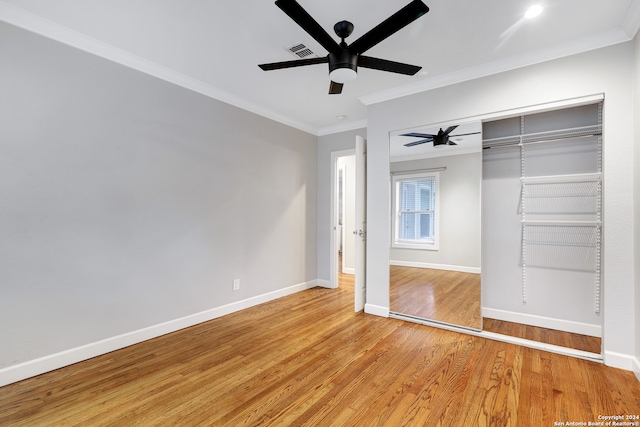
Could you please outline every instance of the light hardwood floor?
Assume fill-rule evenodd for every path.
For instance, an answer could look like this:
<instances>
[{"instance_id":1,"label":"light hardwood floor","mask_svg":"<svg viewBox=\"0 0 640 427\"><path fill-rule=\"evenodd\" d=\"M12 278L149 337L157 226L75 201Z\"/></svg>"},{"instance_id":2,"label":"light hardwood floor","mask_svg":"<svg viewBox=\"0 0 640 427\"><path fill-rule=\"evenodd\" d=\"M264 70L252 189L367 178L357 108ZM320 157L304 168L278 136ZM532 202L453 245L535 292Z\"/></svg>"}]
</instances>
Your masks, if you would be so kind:
<instances>
[{"instance_id":1,"label":"light hardwood floor","mask_svg":"<svg viewBox=\"0 0 640 427\"><path fill-rule=\"evenodd\" d=\"M481 312L480 304L481 298L480 275L449 271L398 266L390 266L390 311L409 315L497 333L599 354L601 353L601 339L577 334L486 318L480 324Z\"/></svg>"},{"instance_id":2,"label":"light hardwood floor","mask_svg":"<svg viewBox=\"0 0 640 427\"><path fill-rule=\"evenodd\" d=\"M566 332L522 324L487 318L483 318L483 330L487 331L535 341L594 353L601 354L601 338Z\"/></svg>"},{"instance_id":3,"label":"light hardwood floor","mask_svg":"<svg viewBox=\"0 0 640 427\"><path fill-rule=\"evenodd\" d=\"M640 414L640 383L632 373L591 362L420 325L353 312L353 287L346 283L336 290L316 288L233 314L27 380L0 388L0 425L5 426L168 426L421 426L554 426L554 422L597 421L599 415Z\"/></svg>"},{"instance_id":4,"label":"light hardwood floor","mask_svg":"<svg viewBox=\"0 0 640 427\"><path fill-rule=\"evenodd\" d=\"M476 329L481 329L481 294L480 275L460 272L391 265L390 270L390 309L395 312Z\"/></svg>"}]
</instances>

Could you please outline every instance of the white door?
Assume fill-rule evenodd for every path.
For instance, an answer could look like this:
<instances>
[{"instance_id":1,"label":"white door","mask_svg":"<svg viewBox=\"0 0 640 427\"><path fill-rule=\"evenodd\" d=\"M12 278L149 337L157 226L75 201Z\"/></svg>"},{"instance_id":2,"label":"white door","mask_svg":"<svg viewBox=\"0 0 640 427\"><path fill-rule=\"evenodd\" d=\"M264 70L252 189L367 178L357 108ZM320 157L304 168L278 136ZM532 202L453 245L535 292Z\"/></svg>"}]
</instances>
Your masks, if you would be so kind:
<instances>
[{"instance_id":1,"label":"white door","mask_svg":"<svg viewBox=\"0 0 640 427\"><path fill-rule=\"evenodd\" d=\"M356 204L355 211L356 219L355 224L356 228L354 232L355 242L355 277L354 281L355 287L355 311L358 312L364 309L366 290L365 264L366 262L366 140L358 135L356 138Z\"/></svg>"}]
</instances>

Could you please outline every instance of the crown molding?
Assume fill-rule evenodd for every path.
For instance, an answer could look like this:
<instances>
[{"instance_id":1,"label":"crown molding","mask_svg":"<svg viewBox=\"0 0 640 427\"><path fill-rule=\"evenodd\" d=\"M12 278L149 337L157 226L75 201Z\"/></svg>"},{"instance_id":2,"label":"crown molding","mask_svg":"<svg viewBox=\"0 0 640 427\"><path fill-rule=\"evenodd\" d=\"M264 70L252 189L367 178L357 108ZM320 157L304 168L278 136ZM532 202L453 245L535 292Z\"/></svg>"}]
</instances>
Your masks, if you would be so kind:
<instances>
[{"instance_id":1,"label":"crown molding","mask_svg":"<svg viewBox=\"0 0 640 427\"><path fill-rule=\"evenodd\" d=\"M632 40L626 31L620 29L616 29L585 37L572 42L555 46L551 48L512 57L433 77L387 90L366 95L358 98L363 104L370 105L426 91L488 76L516 69L605 47ZM634 5L640 3L640 0L635 0Z\"/></svg>"},{"instance_id":2,"label":"crown molding","mask_svg":"<svg viewBox=\"0 0 640 427\"><path fill-rule=\"evenodd\" d=\"M640 29L640 0L634 0L631 4L626 15L622 25L622 28L627 34L633 40Z\"/></svg>"},{"instance_id":3,"label":"crown molding","mask_svg":"<svg viewBox=\"0 0 640 427\"><path fill-rule=\"evenodd\" d=\"M366 128L367 126L367 120L363 119L358 121L350 122L337 125L320 128L317 135L321 136L359 129Z\"/></svg>"},{"instance_id":4,"label":"crown molding","mask_svg":"<svg viewBox=\"0 0 640 427\"><path fill-rule=\"evenodd\" d=\"M217 100L311 134L318 136L318 129L303 123L273 112L259 106L219 88L188 76L169 68L88 36L62 25L36 15L0 0L0 20L15 26L122 65Z\"/></svg>"},{"instance_id":5,"label":"crown molding","mask_svg":"<svg viewBox=\"0 0 640 427\"><path fill-rule=\"evenodd\" d=\"M316 136L320 136L363 128L367 126L367 121L363 120L332 126L317 128L266 109L219 88L186 75L113 46L0 0L0 20L15 26L51 39L198 93ZM608 31L545 50L517 56L437 76L387 90L369 94L358 98L363 104L369 105L499 73L632 40L640 29L640 0L633 0L627 13L621 29Z\"/></svg>"}]
</instances>

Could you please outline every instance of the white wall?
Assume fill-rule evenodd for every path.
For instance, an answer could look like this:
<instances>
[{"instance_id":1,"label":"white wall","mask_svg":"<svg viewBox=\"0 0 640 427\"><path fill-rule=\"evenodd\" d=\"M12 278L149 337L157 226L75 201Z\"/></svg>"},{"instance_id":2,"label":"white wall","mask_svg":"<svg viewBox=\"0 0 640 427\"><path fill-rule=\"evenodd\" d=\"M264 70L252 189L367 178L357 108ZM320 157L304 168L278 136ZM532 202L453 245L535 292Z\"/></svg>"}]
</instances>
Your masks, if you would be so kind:
<instances>
[{"instance_id":1,"label":"white wall","mask_svg":"<svg viewBox=\"0 0 640 427\"><path fill-rule=\"evenodd\" d=\"M634 92L635 96L634 111L634 122L635 126L634 139L634 187L635 211L634 223L635 245L635 272L634 276L635 280L635 342L636 346L635 351L635 373L640 381L640 34L635 37L635 85Z\"/></svg>"},{"instance_id":2,"label":"white wall","mask_svg":"<svg viewBox=\"0 0 640 427\"><path fill-rule=\"evenodd\" d=\"M582 267L574 259L590 255L589 249L574 247L571 252L554 252L554 259L536 259L536 246L527 248L528 266L526 270L526 302L523 301L521 182L521 169L520 148L516 147L484 149L483 162L483 197L482 204L483 244L482 292L483 296L483 317L491 318L567 331L586 335L601 336L602 315L596 313L595 272ZM525 145L525 168L527 176L540 176L591 173L597 172L598 145L596 138L592 137ZM597 220L595 215L573 215L563 214L561 220ZM560 219L556 216L536 216L529 212L526 219ZM593 123L597 123L597 109L593 108ZM559 248L546 246L546 251L553 251ZM578 127L567 122L566 128ZM562 116L561 112L556 111L555 116Z\"/></svg>"},{"instance_id":3,"label":"white wall","mask_svg":"<svg viewBox=\"0 0 640 427\"><path fill-rule=\"evenodd\" d=\"M355 150L355 141L357 134L366 138L366 129L358 129L329 135L318 136L317 172L318 170L317 204L318 208L317 219L317 263L318 279L325 283L330 283L330 239L332 232L330 224L331 220L331 153L349 150Z\"/></svg>"},{"instance_id":4,"label":"white wall","mask_svg":"<svg viewBox=\"0 0 640 427\"><path fill-rule=\"evenodd\" d=\"M9 368L95 343L105 352L131 338L127 335L143 329L147 337L154 334L146 329L200 313L215 314L216 307L225 312L314 284L316 277L317 137L297 130L5 24L0 24L0 118L0 320L0 384L12 375ZM240 291L232 291L232 280L240 278ZM103 341L128 336L124 341L102 345Z\"/></svg>"},{"instance_id":5,"label":"white wall","mask_svg":"<svg viewBox=\"0 0 640 427\"><path fill-rule=\"evenodd\" d=\"M480 180L482 172L481 153L472 153L390 163L391 172L438 168L447 168L439 173L440 206L437 211L440 217L439 246L437 251L397 248L390 248L390 261L399 265L429 264L429 268L457 269L468 272L479 272L480 266Z\"/></svg>"},{"instance_id":6,"label":"white wall","mask_svg":"<svg viewBox=\"0 0 640 427\"><path fill-rule=\"evenodd\" d=\"M427 123L445 122L534 105L601 93L605 94L604 168L606 178L604 192L605 219L604 262L604 336L605 364L631 370L635 344L633 287L634 241L628 226L633 220L633 140L633 106L632 87L634 67L634 47L631 42L609 47L421 93L390 101L369 105L368 110L368 185L373 191L368 191L367 290L367 305L378 313L389 307L388 263L389 193L380 189L387 188L389 170L388 157L388 131L412 127Z\"/></svg>"}]
</instances>

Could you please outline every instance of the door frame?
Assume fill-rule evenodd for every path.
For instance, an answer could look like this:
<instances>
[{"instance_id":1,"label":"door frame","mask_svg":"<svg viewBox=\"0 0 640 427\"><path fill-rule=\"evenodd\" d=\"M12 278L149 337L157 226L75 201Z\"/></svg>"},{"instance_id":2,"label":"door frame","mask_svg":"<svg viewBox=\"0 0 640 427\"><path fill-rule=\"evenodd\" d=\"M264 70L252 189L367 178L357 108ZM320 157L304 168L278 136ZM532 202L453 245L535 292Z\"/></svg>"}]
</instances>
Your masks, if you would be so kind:
<instances>
[{"instance_id":1,"label":"door frame","mask_svg":"<svg viewBox=\"0 0 640 427\"><path fill-rule=\"evenodd\" d=\"M367 228L366 224L367 176L366 172L367 156L367 140L359 135L356 138L356 155L355 162L356 166L355 191L355 223L356 228L353 232L355 240L355 266L354 289L354 308L355 312L363 312L366 304L366 232Z\"/></svg>"}]
</instances>

